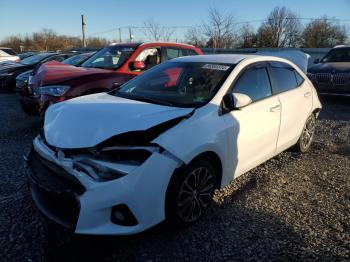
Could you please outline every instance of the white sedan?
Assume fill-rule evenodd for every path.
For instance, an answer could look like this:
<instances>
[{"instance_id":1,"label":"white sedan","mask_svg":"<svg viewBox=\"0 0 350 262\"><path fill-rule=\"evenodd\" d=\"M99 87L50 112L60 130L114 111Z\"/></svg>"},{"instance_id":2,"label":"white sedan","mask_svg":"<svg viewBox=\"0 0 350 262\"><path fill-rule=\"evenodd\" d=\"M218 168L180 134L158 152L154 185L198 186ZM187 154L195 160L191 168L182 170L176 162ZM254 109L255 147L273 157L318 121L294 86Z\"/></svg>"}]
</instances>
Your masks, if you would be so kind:
<instances>
[{"instance_id":1,"label":"white sedan","mask_svg":"<svg viewBox=\"0 0 350 262\"><path fill-rule=\"evenodd\" d=\"M201 218L211 203L214 190L223 187L235 178L292 146L301 152L306 152L309 148L315 132L315 124L321 105L313 86L306 76L296 65L285 59L269 56L239 55L209 55L177 58L155 67L111 92L85 96L50 106L45 116L44 131L36 137L27 160L32 196L39 209L50 218L58 223L71 228L77 233L83 234L126 235L143 231L165 220L175 226L185 226Z\"/></svg>"}]
</instances>

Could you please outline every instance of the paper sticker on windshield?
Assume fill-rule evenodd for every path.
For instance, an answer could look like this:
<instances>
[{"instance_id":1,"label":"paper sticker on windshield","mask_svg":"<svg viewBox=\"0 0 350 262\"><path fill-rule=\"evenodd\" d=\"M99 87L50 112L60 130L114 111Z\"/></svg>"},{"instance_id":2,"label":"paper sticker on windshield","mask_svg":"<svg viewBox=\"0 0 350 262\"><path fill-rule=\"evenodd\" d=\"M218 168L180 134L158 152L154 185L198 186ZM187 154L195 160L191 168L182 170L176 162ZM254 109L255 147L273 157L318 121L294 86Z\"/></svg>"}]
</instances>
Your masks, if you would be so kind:
<instances>
[{"instance_id":1,"label":"paper sticker on windshield","mask_svg":"<svg viewBox=\"0 0 350 262\"><path fill-rule=\"evenodd\" d=\"M225 71L229 69L229 66L222 65L216 64L204 64L206 65L202 66L202 68L207 69L216 70Z\"/></svg>"}]
</instances>

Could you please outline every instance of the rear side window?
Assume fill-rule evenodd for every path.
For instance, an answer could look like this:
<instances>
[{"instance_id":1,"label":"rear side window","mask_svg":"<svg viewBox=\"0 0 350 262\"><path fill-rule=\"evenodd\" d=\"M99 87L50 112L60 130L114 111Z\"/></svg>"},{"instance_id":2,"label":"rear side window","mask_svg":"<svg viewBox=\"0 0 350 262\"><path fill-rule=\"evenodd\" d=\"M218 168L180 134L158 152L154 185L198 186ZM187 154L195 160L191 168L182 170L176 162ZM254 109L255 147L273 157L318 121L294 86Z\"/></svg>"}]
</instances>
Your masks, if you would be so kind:
<instances>
[{"instance_id":1,"label":"rear side window","mask_svg":"<svg viewBox=\"0 0 350 262\"><path fill-rule=\"evenodd\" d=\"M272 81L273 92L277 94L297 88L304 80L295 70L295 69L288 65L280 62L271 62L270 65L270 70Z\"/></svg>"},{"instance_id":2,"label":"rear side window","mask_svg":"<svg viewBox=\"0 0 350 262\"><path fill-rule=\"evenodd\" d=\"M188 50L188 55L190 56L197 55L199 54L192 49L188 49L187 52Z\"/></svg>"},{"instance_id":3,"label":"rear side window","mask_svg":"<svg viewBox=\"0 0 350 262\"><path fill-rule=\"evenodd\" d=\"M166 60L170 60L175 58L183 56L187 56L188 55L187 50L183 49L175 48L166 48Z\"/></svg>"},{"instance_id":4,"label":"rear side window","mask_svg":"<svg viewBox=\"0 0 350 262\"><path fill-rule=\"evenodd\" d=\"M249 69L240 77L238 81L234 87L233 92L245 94L249 96L252 100L254 102L265 98L271 96L271 89L269 80L266 68L261 67Z\"/></svg>"}]
</instances>

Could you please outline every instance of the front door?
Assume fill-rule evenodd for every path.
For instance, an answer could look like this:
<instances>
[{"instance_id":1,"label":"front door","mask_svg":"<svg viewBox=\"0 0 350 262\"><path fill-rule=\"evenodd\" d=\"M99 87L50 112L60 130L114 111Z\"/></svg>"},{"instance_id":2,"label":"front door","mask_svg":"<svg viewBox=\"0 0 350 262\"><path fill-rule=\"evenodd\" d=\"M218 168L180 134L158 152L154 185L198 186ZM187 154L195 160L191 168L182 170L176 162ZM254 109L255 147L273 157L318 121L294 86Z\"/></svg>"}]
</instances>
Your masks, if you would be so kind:
<instances>
[{"instance_id":1,"label":"front door","mask_svg":"<svg viewBox=\"0 0 350 262\"><path fill-rule=\"evenodd\" d=\"M233 161L237 161L236 165L235 176L238 176L272 157L275 153L279 130L281 113L281 105L277 96L273 96L267 70L265 64L258 64L248 68L242 75L234 85L232 91L234 93L242 93L248 95L252 100L251 104L239 110L235 110L225 115L225 121L229 124L235 125L233 136L233 147L235 147L232 151L235 156L232 156Z\"/></svg>"}]
</instances>

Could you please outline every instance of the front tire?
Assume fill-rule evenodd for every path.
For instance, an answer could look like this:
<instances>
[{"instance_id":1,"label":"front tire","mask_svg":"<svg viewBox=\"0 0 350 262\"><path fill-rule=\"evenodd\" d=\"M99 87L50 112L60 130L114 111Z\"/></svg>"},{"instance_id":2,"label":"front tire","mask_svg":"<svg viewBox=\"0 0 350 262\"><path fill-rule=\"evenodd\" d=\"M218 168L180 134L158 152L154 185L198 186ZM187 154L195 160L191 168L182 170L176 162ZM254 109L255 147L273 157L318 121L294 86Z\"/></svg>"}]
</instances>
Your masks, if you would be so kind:
<instances>
[{"instance_id":1,"label":"front tire","mask_svg":"<svg viewBox=\"0 0 350 262\"><path fill-rule=\"evenodd\" d=\"M299 152L304 153L308 151L310 147L314 136L316 125L316 118L314 114L311 114L306 121L305 125L304 125L302 133L296 145L295 144L295 149Z\"/></svg>"},{"instance_id":2,"label":"front tire","mask_svg":"<svg viewBox=\"0 0 350 262\"><path fill-rule=\"evenodd\" d=\"M173 176L170 182L167 190L165 212L166 210L166 218L167 222L176 227L182 227L187 226L199 220L205 213L211 204L215 189L217 186L217 173L213 166L210 162L202 160L196 160L187 166L176 171Z\"/></svg>"}]
</instances>

